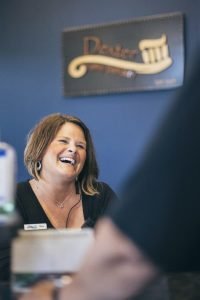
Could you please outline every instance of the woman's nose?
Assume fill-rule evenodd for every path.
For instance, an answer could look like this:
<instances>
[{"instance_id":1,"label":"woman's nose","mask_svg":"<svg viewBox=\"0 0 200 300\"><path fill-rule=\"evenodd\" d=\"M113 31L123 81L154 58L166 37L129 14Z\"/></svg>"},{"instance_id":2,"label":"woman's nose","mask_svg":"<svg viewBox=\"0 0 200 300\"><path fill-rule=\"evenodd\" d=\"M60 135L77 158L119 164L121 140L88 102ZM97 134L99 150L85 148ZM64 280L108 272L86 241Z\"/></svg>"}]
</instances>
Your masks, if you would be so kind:
<instances>
[{"instance_id":1,"label":"woman's nose","mask_svg":"<svg viewBox=\"0 0 200 300\"><path fill-rule=\"evenodd\" d=\"M75 153L76 152L76 148L75 145L69 145L67 151L71 153Z\"/></svg>"}]
</instances>

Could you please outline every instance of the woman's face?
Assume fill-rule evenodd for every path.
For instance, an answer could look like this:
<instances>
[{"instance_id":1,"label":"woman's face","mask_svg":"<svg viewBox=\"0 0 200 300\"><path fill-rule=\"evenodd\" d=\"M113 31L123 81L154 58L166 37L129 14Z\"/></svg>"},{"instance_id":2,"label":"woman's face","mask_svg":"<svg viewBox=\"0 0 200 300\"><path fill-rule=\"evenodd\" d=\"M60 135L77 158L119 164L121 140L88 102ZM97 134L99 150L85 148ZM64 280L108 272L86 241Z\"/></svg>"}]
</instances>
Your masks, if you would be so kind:
<instances>
[{"instance_id":1,"label":"woman's face","mask_svg":"<svg viewBox=\"0 0 200 300\"><path fill-rule=\"evenodd\" d=\"M72 181L76 179L82 170L84 166L86 158L86 142L84 134L82 129L78 125L68 122L67 121L60 129L55 137L51 143L48 147L42 159L42 163L41 176L44 178L52 178L58 181L61 177L64 180Z\"/></svg>"}]
</instances>

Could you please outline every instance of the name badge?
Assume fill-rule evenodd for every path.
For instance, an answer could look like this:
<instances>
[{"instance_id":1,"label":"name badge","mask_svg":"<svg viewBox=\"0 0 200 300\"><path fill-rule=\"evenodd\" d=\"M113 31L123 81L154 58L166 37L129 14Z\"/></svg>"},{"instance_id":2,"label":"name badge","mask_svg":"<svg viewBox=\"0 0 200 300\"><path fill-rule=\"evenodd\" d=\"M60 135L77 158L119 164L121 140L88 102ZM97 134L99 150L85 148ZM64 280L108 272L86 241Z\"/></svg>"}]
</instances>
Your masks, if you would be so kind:
<instances>
[{"instance_id":1,"label":"name badge","mask_svg":"<svg viewBox=\"0 0 200 300\"><path fill-rule=\"evenodd\" d=\"M39 223L37 224L24 224L24 230L42 230L47 229L47 224L45 223Z\"/></svg>"}]
</instances>

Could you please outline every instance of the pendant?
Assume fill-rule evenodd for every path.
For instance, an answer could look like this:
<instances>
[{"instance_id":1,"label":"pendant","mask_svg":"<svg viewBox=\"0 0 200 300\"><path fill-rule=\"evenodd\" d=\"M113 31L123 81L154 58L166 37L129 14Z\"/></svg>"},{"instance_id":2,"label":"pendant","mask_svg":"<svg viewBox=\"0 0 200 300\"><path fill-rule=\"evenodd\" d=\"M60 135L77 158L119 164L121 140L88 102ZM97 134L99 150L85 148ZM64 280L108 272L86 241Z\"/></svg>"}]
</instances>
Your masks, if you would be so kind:
<instances>
[{"instance_id":1,"label":"pendant","mask_svg":"<svg viewBox=\"0 0 200 300\"><path fill-rule=\"evenodd\" d=\"M57 201L56 206L62 209L63 207L64 209L64 202L60 203L59 204Z\"/></svg>"}]
</instances>

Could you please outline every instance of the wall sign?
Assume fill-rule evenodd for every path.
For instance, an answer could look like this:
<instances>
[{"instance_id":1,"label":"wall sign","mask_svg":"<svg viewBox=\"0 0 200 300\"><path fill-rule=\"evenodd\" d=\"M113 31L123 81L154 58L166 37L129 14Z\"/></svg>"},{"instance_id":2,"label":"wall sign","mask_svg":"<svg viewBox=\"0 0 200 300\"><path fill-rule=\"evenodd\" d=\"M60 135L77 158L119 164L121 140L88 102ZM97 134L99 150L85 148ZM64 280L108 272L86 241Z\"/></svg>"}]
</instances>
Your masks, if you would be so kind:
<instances>
[{"instance_id":1,"label":"wall sign","mask_svg":"<svg viewBox=\"0 0 200 300\"><path fill-rule=\"evenodd\" d=\"M153 90L175 88L183 84L184 64L183 27L183 17L182 13L172 13L169 14L146 17L125 22L107 24L96 26L88 26L81 28L66 29L62 33L63 76L64 96L74 96L98 94L137 91Z\"/></svg>"}]
</instances>

